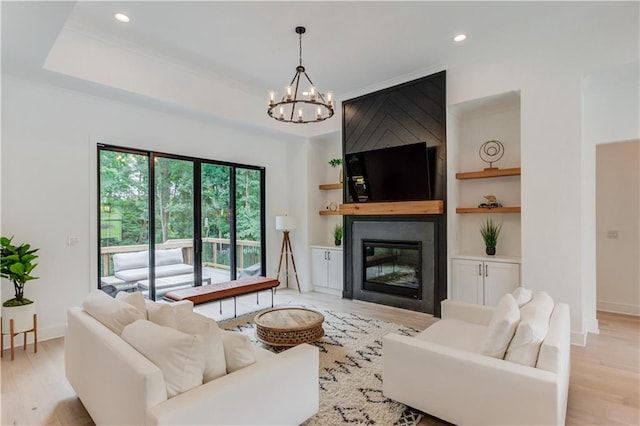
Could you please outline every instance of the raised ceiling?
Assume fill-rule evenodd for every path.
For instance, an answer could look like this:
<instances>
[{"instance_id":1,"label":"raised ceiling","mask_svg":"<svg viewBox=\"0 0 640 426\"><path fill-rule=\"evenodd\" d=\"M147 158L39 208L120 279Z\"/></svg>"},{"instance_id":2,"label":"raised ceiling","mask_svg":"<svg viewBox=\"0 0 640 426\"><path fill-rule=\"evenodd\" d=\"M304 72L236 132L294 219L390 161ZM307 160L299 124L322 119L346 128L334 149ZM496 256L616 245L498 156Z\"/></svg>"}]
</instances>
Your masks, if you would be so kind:
<instances>
[{"instance_id":1,"label":"raised ceiling","mask_svg":"<svg viewBox=\"0 0 640 426\"><path fill-rule=\"evenodd\" d=\"M304 135L299 126L270 123L266 116L266 96L269 89L281 90L293 75L297 64L298 47L294 26L301 25L308 27L303 39L303 61L310 75L321 89L333 89L339 101L405 76L418 76L480 58L488 51L520 51L538 36L567 33L585 17L589 20L613 7L624 7L607 2L270 2L179 2L153 1L131 2L2 2L2 71L61 81L65 84L111 96L124 96L236 121L246 121L251 125ZM117 12L125 12L132 21L127 24L117 22L112 16ZM467 41L456 43L451 38L461 32L468 34ZM233 98L222 102L208 104L207 98ZM216 80L220 86L201 84L209 79ZM225 111L234 103L240 111ZM190 82L200 85L198 89L189 86Z\"/></svg>"}]
</instances>

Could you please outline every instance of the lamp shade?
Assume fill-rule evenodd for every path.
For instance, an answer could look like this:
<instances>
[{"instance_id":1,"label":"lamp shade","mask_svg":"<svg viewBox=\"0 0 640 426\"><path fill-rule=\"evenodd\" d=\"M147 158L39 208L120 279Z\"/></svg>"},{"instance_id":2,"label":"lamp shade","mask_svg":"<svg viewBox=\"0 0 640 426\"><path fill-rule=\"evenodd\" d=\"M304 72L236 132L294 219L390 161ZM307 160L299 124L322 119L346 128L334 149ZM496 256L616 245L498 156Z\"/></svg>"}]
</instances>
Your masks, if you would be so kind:
<instances>
[{"instance_id":1,"label":"lamp shade","mask_svg":"<svg viewBox=\"0 0 640 426\"><path fill-rule=\"evenodd\" d=\"M284 215L282 216L276 216L276 230L290 230L295 229L296 225L295 220L295 218L291 216Z\"/></svg>"}]
</instances>

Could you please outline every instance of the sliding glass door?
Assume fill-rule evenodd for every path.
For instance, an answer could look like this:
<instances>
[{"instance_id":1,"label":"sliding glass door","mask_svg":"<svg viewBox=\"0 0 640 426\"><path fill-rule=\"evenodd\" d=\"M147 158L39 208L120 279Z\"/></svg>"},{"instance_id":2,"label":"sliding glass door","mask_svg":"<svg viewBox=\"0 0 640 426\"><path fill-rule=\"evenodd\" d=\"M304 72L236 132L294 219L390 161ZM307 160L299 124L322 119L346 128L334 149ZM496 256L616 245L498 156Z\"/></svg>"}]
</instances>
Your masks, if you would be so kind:
<instances>
[{"instance_id":1,"label":"sliding glass door","mask_svg":"<svg viewBox=\"0 0 640 426\"><path fill-rule=\"evenodd\" d=\"M99 267L98 287L111 291L139 291L152 300L161 299L167 292L191 286L214 284L252 275L265 275L264 258L264 168L99 145L98 153L99 227Z\"/></svg>"}]
</instances>

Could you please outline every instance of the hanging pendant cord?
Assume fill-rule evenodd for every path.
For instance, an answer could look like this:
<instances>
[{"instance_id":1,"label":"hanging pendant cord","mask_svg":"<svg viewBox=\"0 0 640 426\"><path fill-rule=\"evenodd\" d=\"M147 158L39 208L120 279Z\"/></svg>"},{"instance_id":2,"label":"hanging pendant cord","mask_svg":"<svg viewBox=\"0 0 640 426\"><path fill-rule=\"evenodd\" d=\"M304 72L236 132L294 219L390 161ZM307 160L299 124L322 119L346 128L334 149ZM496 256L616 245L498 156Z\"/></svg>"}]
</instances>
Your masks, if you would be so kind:
<instances>
[{"instance_id":1,"label":"hanging pendant cord","mask_svg":"<svg viewBox=\"0 0 640 426\"><path fill-rule=\"evenodd\" d=\"M299 34L299 65L302 66L302 46L301 42L302 34Z\"/></svg>"}]
</instances>

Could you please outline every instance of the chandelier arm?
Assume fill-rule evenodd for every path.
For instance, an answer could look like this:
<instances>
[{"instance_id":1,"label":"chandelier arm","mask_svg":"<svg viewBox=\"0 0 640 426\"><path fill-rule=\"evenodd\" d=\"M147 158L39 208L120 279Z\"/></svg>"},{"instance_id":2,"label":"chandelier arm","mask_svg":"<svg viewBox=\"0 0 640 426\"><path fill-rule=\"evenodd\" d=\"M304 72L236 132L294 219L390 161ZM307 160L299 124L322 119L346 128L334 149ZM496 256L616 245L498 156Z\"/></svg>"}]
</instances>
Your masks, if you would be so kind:
<instances>
[{"instance_id":1,"label":"chandelier arm","mask_svg":"<svg viewBox=\"0 0 640 426\"><path fill-rule=\"evenodd\" d=\"M293 102L291 114L291 121L293 121L293 118L298 98L298 90L300 78L300 71L297 71L296 76L294 79L296 80L295 89L293 95Z\"/></svg>"}]
</instances>

